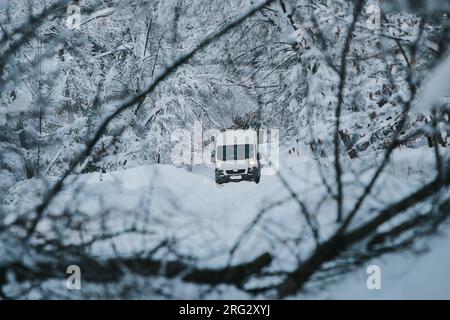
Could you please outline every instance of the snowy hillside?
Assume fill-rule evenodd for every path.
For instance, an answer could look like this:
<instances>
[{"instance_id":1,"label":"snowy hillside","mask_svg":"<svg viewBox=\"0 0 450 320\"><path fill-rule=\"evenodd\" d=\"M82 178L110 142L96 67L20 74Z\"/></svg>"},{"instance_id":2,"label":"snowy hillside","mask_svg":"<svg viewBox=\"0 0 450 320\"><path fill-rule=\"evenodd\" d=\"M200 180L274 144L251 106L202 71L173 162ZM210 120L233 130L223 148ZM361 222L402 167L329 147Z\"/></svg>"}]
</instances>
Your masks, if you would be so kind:
<instances>
[{"instance_id":1,"label":"snowy hillside","mask_svg":"<svg viewBox=\"0 0 450 320\"><path fill-rule=\"evenodd\" d=\"M49 216L53 218L72 210L76 210L85 231L81 233L77 231L63 235L65 245L88 241L107 230L116 236L99 239L91 245L92 254L102 256L132 256L157 246L161 239L170 239L176 247L177 255L188 256L199 261L201 266L215 268L228 263L237 264L248 261L265 252L272 252L275 258L269 270L277 271L295 268L296 256L304 256L313 248L312 238L296 239L296 235L302 233L306 226L299 216L298 204L289 199L289 193L279 177L290 177L290 188L306 200L308 207L320 206L316 218L323 227L321 237L329 237L334 230L333 201L323 201L324 190L314 161L309 152L304 152L301 156L289 155L287 149L283 149L280 175L263 176L260 184L249 182L230 183L219 187L214 181L214 167L196 166L192 172L170 165L146 165L124 170L80 175L71 178L70 187L60 194L49 210ZM382 290L369 291L366 286L367 275L364 266L359 266L351 276L335 277L328 290L321 290L313 282L310 293L302 294L297 298L366 299L381 299L449 298L450 287L445 279L450 257L447 253L449 225L442 227L443 235L436 237L428 244L421 242L413 251L388 255L371 260L364 265L379 264L383 272L383 283ZM386 202L391 202L404 196L429 180L427 172L433 162L433 153L427 147L414 150L403 149L395 152L391 171L383 176L379 183L374 196L368 203L368 208L375 208ZM15 186L13 193L39 194L39 186L32 180ZM229 288L221 291L217 298L249 298L245 292L239 293ZM44 220L36 231L50 236L54 231ZM35 199L29 198L26 203L12 203L12 207L19 207L21 211L26 211L26 207L33 207ZM362 170L364 162L381 160L373 158L359 161L351 165ZM186 298L196 297L196 291L186 291L195 296L178 296ZM357 194L360 188L354 187L351 193ZM229 254L238 243L238 251ZM159 253L163 257L171 252L164 251ZM363 182L368 172L360 177ZM144 228L145 234L138 233Z\"/></svg>"}]
</instances>

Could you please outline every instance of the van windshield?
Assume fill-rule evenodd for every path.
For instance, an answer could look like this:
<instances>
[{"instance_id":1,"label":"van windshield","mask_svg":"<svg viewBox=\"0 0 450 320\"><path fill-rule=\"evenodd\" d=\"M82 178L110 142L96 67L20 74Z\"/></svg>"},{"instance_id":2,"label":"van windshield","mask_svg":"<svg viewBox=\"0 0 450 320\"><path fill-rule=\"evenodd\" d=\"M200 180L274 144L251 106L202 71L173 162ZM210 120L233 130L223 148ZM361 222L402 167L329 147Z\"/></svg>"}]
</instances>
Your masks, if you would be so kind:
<instances>
[{"instance_id":1,"label":"van windshield","mask_svg":"<svg viewBox=\"0 0 450 320\"><path fill-rule=\"evenodd\" d=\"M218 146L217 149L217 158L222 161L231 160L240 160L249 159L254 157L254 146L250 144L240 144L236 145L228 145Z\"/></svg>"}]
</instances>

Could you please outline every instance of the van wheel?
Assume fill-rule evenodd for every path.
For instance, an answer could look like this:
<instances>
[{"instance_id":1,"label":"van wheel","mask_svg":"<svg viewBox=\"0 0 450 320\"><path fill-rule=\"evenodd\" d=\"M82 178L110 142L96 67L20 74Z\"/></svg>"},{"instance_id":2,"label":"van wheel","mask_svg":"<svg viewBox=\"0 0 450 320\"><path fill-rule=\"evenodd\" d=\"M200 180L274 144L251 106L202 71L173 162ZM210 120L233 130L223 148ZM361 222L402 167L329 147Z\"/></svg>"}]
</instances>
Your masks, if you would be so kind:
<instances>
[{"instance_id":1,"label":"van wheel","mask_svg":"<svg viewBox=\"0 0 450 320\"><path fill-rule=\"evenodd\" d=\"M258 184L260 183L260 176L257 176L254 180L255 183Z\"/></svg>"}]
</instances>

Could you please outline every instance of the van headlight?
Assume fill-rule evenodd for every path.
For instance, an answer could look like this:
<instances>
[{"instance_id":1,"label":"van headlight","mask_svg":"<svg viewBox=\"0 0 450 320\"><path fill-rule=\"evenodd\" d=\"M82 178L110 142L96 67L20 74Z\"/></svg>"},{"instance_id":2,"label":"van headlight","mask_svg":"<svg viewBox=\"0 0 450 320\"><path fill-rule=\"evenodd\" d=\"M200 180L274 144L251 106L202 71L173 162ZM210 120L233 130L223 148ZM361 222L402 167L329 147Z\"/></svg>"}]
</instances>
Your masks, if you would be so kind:
<instances>
[{"instance_id":1,"label":"van headlight","mask_svg":"<svg viewBox=\"0 0 450 320\"><path fill-rule=\"evenodd\" d=\"M217 168L221 168L223 166L223 162L219 161L217 161L216 164Z\"/></svg>"},{"instance_id":2,"label":"van headlight","mask_svg":"<svg viewBox=\"0 0 450 320\"><path fill-rule=\"evenodd\" d=\"M249 162L249 165L253 167L256 167L257 165L257 161L255 159L251 159Z\"/></svg>"}]
</instances>

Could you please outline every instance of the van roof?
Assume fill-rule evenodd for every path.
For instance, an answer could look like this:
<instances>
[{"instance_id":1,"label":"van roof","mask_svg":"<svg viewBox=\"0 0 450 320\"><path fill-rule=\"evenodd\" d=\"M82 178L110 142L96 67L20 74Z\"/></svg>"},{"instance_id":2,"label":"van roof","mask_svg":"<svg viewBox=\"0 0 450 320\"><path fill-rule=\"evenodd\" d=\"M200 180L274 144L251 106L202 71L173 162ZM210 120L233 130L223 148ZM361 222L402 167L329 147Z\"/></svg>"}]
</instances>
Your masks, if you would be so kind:
<instances>
[{"instance_id":1,"label":"van roof","mask_svg":"<svg viewBox=\"0 0 450 320\"><path fill-rule=\"evenodd\" d=\"M216 145L220 146L221 145L247 144L257 144L258 139L257 138L257 134L255 130L244 130L227 130L221 133L217 136Z\"/></svg>"}]
</instances>

